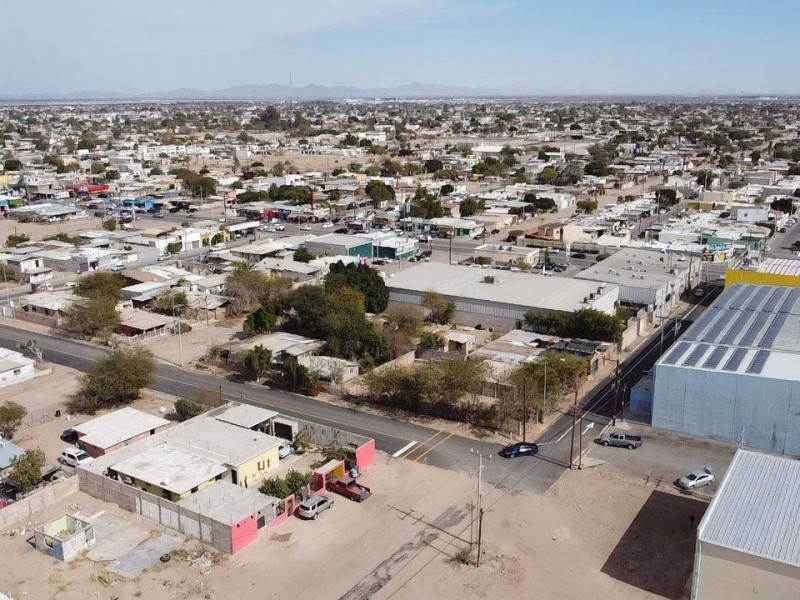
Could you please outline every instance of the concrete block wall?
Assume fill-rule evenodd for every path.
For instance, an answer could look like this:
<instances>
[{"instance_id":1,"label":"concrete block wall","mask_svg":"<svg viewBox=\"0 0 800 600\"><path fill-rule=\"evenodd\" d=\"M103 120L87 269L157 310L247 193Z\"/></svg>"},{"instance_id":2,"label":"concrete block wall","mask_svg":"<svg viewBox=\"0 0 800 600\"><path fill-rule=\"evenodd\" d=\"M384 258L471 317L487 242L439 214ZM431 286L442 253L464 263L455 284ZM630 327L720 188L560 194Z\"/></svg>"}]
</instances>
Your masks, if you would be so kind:
<instances>
[{"instance_id":1,"label":"concrete block wall","mask_svg":"<svg viewBox=\"0 0 800 600\"><path fill-rule=\"evenodd\" d=\"M79 490L79 484L78 477L70 477L55 483L50 484L28 496L17 501L0 510L0 528L4 528L23 520L38 512L43 510L71 495Z\"/></svg>"}]
</instances>

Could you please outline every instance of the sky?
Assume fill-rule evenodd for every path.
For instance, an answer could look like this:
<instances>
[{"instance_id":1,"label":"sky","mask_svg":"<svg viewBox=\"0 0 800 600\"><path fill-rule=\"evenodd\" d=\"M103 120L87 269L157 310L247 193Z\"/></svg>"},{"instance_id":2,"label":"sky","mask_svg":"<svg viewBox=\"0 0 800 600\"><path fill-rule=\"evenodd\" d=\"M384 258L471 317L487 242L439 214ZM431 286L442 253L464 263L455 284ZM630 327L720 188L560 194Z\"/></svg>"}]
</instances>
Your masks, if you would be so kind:
<instances>
[{"instance_id":1,"label":"sky","mask_svg":"<svg viewBox=\"0 0 800 600\"><path fill-rule=\"evenodd\" d=\"M476 0L240 0L225 2L218 0L41 0L17 3L5 9L0 30L5 52L0 53L0 95L91 90L137 94L185 88L216 90L236 85L276 83L288 85L290 70L295 88L309 84L384 87L420 82L484 89L495 93L564 94L800 94L800 39L795 28L800 19L800 2L785 0Z\"/></svg>"}]
</instances>

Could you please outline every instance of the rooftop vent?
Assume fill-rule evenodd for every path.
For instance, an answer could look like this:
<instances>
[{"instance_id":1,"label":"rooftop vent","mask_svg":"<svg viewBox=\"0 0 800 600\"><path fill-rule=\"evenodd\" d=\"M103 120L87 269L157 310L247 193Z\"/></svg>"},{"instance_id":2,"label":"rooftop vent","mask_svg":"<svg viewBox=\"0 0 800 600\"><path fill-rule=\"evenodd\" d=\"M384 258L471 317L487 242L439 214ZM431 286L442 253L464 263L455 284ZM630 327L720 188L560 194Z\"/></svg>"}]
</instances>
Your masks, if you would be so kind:
<instances>
[{"instance_id":1,"label":"rooftop vent","mask_svg":"<svg viewBox=\"0 0 800 600\"><path fill-rule=\"evenodd\" d=\"M490 275L486 275L482 280L483 283L490 284L495 284L496 280L495 276Z\"/></svg>"}]
</instances>

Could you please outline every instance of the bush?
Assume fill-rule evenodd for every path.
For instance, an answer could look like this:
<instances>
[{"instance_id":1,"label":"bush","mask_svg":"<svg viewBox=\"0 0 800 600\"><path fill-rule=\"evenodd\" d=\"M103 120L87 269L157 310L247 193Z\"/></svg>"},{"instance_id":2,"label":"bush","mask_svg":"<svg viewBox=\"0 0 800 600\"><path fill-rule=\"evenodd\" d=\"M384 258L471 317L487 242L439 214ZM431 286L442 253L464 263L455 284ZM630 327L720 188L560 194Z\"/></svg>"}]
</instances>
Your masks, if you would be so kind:
<instances>
[{"instance_id":1,"label":"bush","mask_svg":"<svg viewBox=\"0 0 800 600\"><path fill-rule=\"evenodd\" d=\"M194 395L187 397L178 399L175 403L175 412L181 422L197 416L219 405L220 399L216 393L208 391L202 391Z\"/></svg>"},{"instance_id":2,"label":"bush","mask_svg":"<svg viewBox=\"0 0 800 600\"><path fill-rule=\"evenodd\" d=\"M274 305L265 303L255 311L248 315L243 324L243 331L250 336L254 336L260 334L270 332L276 327L277 323L276 309Z\"/></svg>"},{"instance_id":3,"label":"bush","mask_svg":"<svg viewBox=\"0 0 800 600\"><path fill-rule=\"evenodd\" d=\"M425 349L440 349L444 347L444 338L436 332L427 331L423 333L420 340L419 347Z\"/></svg>"},{"instance_id":4,"label":"bush","mask_svg":"<svg viewBox=\"0 0 800 600\"><path fill-rule=\"evenodd\" d=\"M339 461L343 461L349 458L351 454L346 447L338 446L329 446L322 449L322 454L323 458L327 461L335 460Z\"/></svg>"},{"instance_id":5,"label":"bush","mask_svg":"<svg viewBox=\"0 0 800 600\"><path fill-rule=\"evenodd\" d=\"M14 434L21 424L28 412L24 406L14 401L6 401L0 408L0 433L4 438L8 440L12 439Z\"/></svg>"},{"instance_id":6,"label":"bush","mask_svg":"<svg viewBox=\"0 0 800 600\"><path fill-rule=\"evenodd\" d=\"M599 262L608 258L612 255L608 253L599 253L596 258L596 262Z\"/></svg>"},{"instance_id":7,"label":"bush","mask_svg":"<svg viewBox=\"0 0 800 600\"><path fill-rule=\"evenodd\" d=\"M447 324L451 319L455 311L456 305L452 302L445 299L442 295L435 292L430 291L423 294L422 306L429 310L428 319L429 321L440 324Z\"/></svg>"},{"instance_id":8,"label":"bush","mask_svg":"<svg viewBox=\"0 0 800 600\"><path fill-rule=\"evenodd\" d=\"M11 471L9 477L22 493L27 493L34 489L42 480L42 469L45 464L45 453L41 450L37 448L28 451L23 455L12 460L11 467Z\"/></svg>"},{"instance_id":9,"label":"bush","mask_svg":"<svg viewBox=\"0 0 800 600\"><path fill-rule=\"evenodd\" d=\"M292 494L289 486L285 480L279 477L274 477L264 480L258 490L263 494L277 498L282 499L286 498Z\"/></svg>"},{"instance_id":10,"label":"bush","mask_svg":"<svg viewBox=\"0 0 800 600\"><path fill-rule=\"evenodd\" d=\"M600 341L621 343L624 327L622 322L614 315L610 315L591 308L585 308L572 313L554 312L542 313L532 312L526 313L525 320L528 327L535 332L569 338L580 338Z\"/></svg>"}]
</instances>

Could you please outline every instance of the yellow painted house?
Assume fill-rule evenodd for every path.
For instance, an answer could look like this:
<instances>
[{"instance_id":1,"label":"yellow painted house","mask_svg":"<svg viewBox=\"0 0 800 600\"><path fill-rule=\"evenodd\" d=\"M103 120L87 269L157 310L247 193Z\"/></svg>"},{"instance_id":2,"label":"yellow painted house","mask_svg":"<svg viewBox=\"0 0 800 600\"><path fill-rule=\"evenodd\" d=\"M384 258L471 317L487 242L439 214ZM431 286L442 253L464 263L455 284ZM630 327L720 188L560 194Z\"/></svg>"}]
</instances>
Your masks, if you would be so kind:
<instances>
[{"instance_id":1,"label":"yellow painted house","mask_svg":"<svg viewBox=\"0 0 800 600\"><path fill-rule=\"evenodd\" d=\"M128 479L133 486L152 494L176 502L187 497L226 476L228 469L218 461L193 453L167 443L163 443L113 465L109 470L111 476L116 475L123 480Z\"/></svg>"},{"instance_id":2,"label":"yellow painted house","mask_svg":"<svg viewBox=\"0 0 800 600\"><path fill-rule=\"evenodd\" d=\"M184 427L173 431L163 443L113 465L108 469L111 474L146 492L177 502L220 480L226 480L246 488L257 488L261 480L277 467L279 460L279 447L283 439L226 423L208 417L188 424Z\"/></svg>"}]
</instances>

